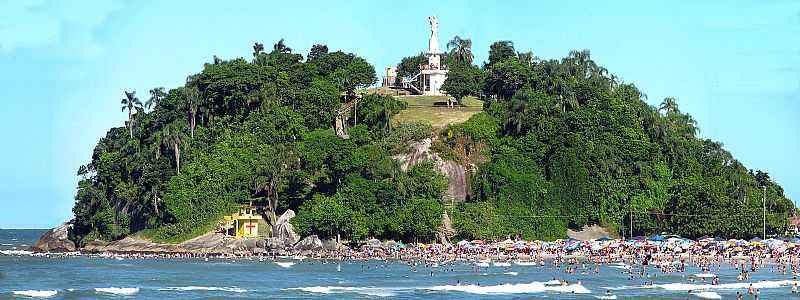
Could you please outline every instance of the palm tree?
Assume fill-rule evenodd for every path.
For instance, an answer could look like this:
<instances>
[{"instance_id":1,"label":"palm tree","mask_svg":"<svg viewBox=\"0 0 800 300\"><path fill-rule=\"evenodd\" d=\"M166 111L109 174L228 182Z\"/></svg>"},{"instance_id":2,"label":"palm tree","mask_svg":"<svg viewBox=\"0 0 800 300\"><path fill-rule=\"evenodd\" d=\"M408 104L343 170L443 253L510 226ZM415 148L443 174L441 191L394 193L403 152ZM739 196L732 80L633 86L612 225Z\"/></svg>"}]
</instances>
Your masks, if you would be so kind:
<instances>
[{"instance_id":1,"label":"palm tree","mask_svg":"<svg viewBox=\"0 0 800 300\"><path fill-rule=\"evenodd\" d=\"M152 142L150 146L150 150L152 151L157 161L160 157L161 147L163 144L163 132L161 131L157 131L153 133L152 138Z\"/></svg>"},{"instance_id":2,"label":"palm tree","mask_svg":"<svg viewBox=\"0 0 800 300\"><path fill-rule=\"evenodd\" d=\"M678 106L676 101L677 99L673 97L666 97L662 102L659 107L658 111L661 112L662 110L667 114L679 112Z\"/></svg>"},{"instance_id":3,"label":"palm tree","mask_svg":"<svg viewBox=\"0 0 800 300\"><path fill-rule=\"evenodd\" d=\"M172 147L174 152L174 156L176 163L176 170L177 174L180 174L180 170L181 148L185 149L188 145L187 140L185 133L185 126L186 125L179 121L178 122L174 122L166 126L163 130L162 139L162 143L167 147Z\"/></svg>"},{"instance_id":4,"label":"palm tree","mask_svg":"<svg viewBox=\"0 0 800 300\"><path fill-rule=\"evenodd\" d=\"M165 98L166 95L164 87L158 87L150 90L149 92L151 96L146 102L145 104L145 108L150 109L152 108L150 107L156 107L161 100Z\"/></svg>"},{"instance_id":5,"label":"palm tree","mask_svg":"<svg viewBox=\"0 0 800 300\"><path fill-rule=\"evenodd\" d=\"M286 46L282 37L273 47L273 51L276 51L282 53L291 53L292 51L292 49Z\"/></svg>"},{"instance_id":6,"label":"palm tree","mask_svg":"<svg viewBox=\"0 0 800 300\"><path fill-rule=\"evenodd\" d=\"M128 110L128 126L131 138L133 137L132 134L133 119L132 118L134 110L142 107L142 102L135 96L136 91L130 92L125 91L126 97L121 100L122 107L122 111Z\"/></svg>"},{"instance_id":7,"label":"palm tree","mask_svg":"<svg viewBox=\"0 0 800 300\"><path fill-rule=\"evenodd\" d=\"M467 65L471 64L474 58L474 56L471 50L472 44L471 39L467 38L462 38L457 35L447 43L447 47L450 52L450 56L458 61Z\"/></svg>"},{"instance_id":8,"label":"palm tree","mask_svg":"<svg viewBox=\"0 0 800 300\"><path fill-rule=\"evenodd\" d=\"M509 111L509 115L506 119L505 124L504 123L507 132L519 135L522 131L524 125L527 112L527 101L518 99L514 99L511 103L511 108Z\"/></svg>"}]
</instances>

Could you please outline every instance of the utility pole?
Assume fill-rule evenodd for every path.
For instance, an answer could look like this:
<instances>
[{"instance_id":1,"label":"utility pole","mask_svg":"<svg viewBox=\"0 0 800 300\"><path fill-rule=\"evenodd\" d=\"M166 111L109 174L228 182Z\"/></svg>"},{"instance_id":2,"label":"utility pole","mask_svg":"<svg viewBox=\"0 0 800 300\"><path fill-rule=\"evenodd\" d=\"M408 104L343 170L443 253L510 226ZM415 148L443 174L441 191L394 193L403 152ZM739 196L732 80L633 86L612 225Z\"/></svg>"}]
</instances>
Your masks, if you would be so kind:
<instances>
[{"instance_id":1,"label":"utility pole","mask_svg":"<svg viewBox=\"0 0 800 300\"><path fill-rule=\"evenodd\" d=\"M766 195L766 186L763 186L763 195L762 199L763 209L763 238L766 239L766 201L765 203Z\"/></svg>"},{"instance_id":2,"label":"utility pole","mask_svg":"<svg viewBox=\"0 0 800 300\"><path fill-rule=\"evenodd\" d=\"M629 213L630 227L630 238L632 239L634 237L633 232L633 211L631 206Z\"/></svg>"}]
</instances>

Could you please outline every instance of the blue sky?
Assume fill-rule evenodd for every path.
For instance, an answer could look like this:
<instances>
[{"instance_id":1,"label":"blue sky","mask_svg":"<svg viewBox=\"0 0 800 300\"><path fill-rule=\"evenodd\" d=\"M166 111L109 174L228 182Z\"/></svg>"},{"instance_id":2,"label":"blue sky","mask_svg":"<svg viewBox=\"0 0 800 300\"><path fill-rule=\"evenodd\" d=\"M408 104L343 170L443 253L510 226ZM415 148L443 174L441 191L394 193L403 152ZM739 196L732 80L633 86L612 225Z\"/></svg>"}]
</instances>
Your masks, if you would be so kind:
<instances>
[{"instance_id":1,"label":"blue sky","mask_svg":"<svg viewBox=\"0 0 800 300\"><path fill-rule=\"evenodd\" d=\"M269 46L282 37L294 49L305 55L313 44L320 43L365 57L379 70L426 48L428 33L427 15L436 14L440 19L440 48L453 35L472 38L477 61L486 60L488 45L495 40L512 40L519 51L531 50L540 58L561 58L572 49L590 49L593 59L626 81L634 83L649 96L648 102L655 105L666 96L678 97L681 110L692 114L699 122L702 136L723 142L726 148L749 168L766 170L794 200L800 199L800 60L800 1L695 1L567 1L544 3L529 1L474 2L452 1L348 1L346 5L327 1L94 1L30 1L0 0L0 125L4 142L0 152L0 228L47 228L71 218L77 166L88 162L94 145L110 126L121 126L126 116L118 105L124 90L136 90L143 100L152 86L176 87L215 55L225 58L250 57L254 41Z\"/></svg>"}]
</instances>

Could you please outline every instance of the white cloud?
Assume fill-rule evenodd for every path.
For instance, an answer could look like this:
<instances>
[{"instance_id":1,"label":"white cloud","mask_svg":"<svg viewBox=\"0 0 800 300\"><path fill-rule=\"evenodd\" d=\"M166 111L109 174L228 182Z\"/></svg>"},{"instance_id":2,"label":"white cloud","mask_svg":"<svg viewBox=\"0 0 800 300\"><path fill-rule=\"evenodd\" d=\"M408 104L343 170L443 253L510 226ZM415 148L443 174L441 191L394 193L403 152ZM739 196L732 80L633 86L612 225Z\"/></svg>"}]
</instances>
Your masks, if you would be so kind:
<instances>
[{"instance_id":1,"label":"white cloud","mask_svg":"<svg viewBox=\"0 0 800 300\"><path fill-rule=\"evenodd\" d=\"M21 48L58 47L60 52L80 56L93 56L102 53L102 45L95 40L93 31L104 23L112 12L119 10L122 6L119 1L78 1L46 0L36 1L0 0L0 11L3 15L0 19L0 53L12 51Z\"/></svg>"}]
</instances>

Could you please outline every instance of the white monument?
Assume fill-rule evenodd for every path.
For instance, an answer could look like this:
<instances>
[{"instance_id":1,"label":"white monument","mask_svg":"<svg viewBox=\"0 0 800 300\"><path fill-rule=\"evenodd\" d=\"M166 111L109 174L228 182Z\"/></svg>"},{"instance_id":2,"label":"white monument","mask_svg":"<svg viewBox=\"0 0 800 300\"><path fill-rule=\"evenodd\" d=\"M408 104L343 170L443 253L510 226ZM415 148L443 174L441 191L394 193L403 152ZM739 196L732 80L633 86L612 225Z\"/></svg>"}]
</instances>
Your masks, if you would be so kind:
<instances>
[{"instance_id":1,"label":"white monument","mask_svg":"<svg viewBox=\"0 0 800 300\"><path fill-rule=\"evenodd\" d=\"M431 28L431 35L429 41L428 50L426 54L428 58L428 64L420 66L420 82L422 86L421 89L423 95L445 95L440 89L442 85L447 77L447 73L446 66L441 66L441 52L438 45L438 19L435 15L428 18Z\"/></svg>"}]
</instances>

